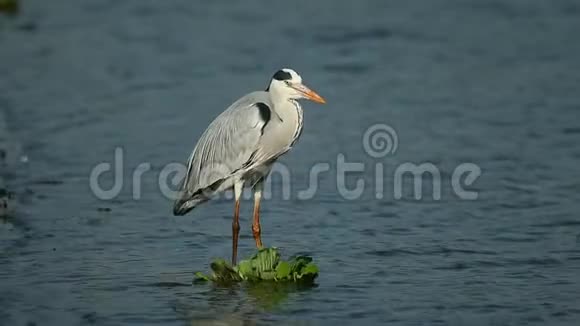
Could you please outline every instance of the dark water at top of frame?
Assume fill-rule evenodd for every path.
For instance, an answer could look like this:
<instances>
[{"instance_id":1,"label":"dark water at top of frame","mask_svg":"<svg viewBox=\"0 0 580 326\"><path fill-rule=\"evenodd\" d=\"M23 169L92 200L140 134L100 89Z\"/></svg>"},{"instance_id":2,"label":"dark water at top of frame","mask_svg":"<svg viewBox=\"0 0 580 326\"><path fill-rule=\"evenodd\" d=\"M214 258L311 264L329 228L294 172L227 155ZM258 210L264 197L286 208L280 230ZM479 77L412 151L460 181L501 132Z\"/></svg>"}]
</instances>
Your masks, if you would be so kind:
<instances>
[{"instance_id":1,"label":"dark water at top of frame","mask_svg":"<svg viewBox=\"0 0 580 326\"><path fill-rule=\"evenodd\" d=\"M9 202L0 223L0 324L7 325L199 325L310 324L471 325L575 325L580 318L580 146L580 6L577 1L342 1L243 2L143 1L52 1L28 0L17 17L0 17L0 144L2 200ZM291 174L291 198L286 201L280 193L281 177L272 178L273 198L263 204L262 226L264 243L282 248L284 254L310 253L322 268L317 287L306 291L189 286L193 270L205 270L212 257L230 257L231 201L213 201L178 219L171 215L171 203L157 188L160 170L168 163L185 161L204 127L231 102L246 92L265 88L274 70L288 66L301 73L306 83L328 99L326 107L305 102L305 128L299 144L281 160ZM426 178L423 200L414 200L411 183L404 184L403 199L395 199L393 183L396 168L405 162L434 164L442 176L441 200L434 200ZM113 162L115 147L124 148L122 192L111 201L100 201L89 189L89 172L100 162ZM396 152L377 158L367 155L361 142L366 129L377 123L386 123L398 133ZM478 200L464 201L453 192L451 181L454 169L462 163L476 163L483 173L467 190L479 192ZM348 175L345 186L353 190L358 178L366 181L360 198L348 201L337 188L337 158L341 153L348 162L362 162L365 171ZM311 166L328 162L331 171L320 173L314 198L300 201L296 193L307 188ZM247 257L253 250L249 218L252 201L244 200L240 254ZM151 163L151 170L143 175L139 201L133 199L132 171L140 163ZM384 181L381 199L377 199L377 178ZM102 177L103 186L112 186L112 173Z\"/></svg>"}]
</instances>

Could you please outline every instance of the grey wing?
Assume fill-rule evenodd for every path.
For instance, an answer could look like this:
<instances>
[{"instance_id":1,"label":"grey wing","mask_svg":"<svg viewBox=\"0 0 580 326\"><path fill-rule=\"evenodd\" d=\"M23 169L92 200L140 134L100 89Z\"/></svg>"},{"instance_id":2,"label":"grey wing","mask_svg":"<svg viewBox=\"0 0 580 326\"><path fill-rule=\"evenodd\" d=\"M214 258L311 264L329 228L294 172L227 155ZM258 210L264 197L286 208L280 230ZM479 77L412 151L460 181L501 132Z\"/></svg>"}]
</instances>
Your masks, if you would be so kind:
<instances>
[{"instance_id":1,"label":"grey wing","mask_svg":"<svg viewBox=\"0 0 580 326\"><path fill-rule=\"evenodd\" d=\"M183 183L180 195L175 204L173 212L177 215L183 215L197 204L209 199L208 194L228 188L232 177L254 163L253 159L259 151L259 146L263 128L268 121L265 116L261 103L266 102L267 98L256 92L248 95L237 101L215 119L201 136L192 154L189 159L187 173Z\"/></svg>"}]
</instances>

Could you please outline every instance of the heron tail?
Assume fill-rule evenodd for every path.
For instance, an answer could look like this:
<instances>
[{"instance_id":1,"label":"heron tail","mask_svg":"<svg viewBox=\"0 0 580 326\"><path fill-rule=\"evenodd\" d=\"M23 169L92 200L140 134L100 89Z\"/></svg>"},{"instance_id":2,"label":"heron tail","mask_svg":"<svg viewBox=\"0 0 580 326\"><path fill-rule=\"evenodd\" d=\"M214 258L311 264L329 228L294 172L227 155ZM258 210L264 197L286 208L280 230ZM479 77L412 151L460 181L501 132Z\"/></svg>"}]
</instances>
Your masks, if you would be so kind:
<instances>
[{"instance_id":1,"label":"heron tail","mask_svg":"<svg viewBox=\"0 0 580 326\"><path fill-rule=\"evenodd\" d=\"M193 209L198 205L210 199L204 196L195 196L193 197L181 198L177 199L174 203L173 210L173 214L176 216L182 216L186 214Z\"/></svg>"},{"instance_id":2,"label":"heron tail","mask_svg":"<svg viewBox=\"0 0 580 326\"><path fill-rule=\"evenodd\" d=\"M220 187L226 179L225 178L217 180L207 187L196 190L193 194L188 193L187 190L183 190L180 194L178 199L174 202L173 213L176 216L180 216L184 215L190 211L198 205L209 200L210 200L212 194L216 193Z\"/></svg>"}]
</instances>

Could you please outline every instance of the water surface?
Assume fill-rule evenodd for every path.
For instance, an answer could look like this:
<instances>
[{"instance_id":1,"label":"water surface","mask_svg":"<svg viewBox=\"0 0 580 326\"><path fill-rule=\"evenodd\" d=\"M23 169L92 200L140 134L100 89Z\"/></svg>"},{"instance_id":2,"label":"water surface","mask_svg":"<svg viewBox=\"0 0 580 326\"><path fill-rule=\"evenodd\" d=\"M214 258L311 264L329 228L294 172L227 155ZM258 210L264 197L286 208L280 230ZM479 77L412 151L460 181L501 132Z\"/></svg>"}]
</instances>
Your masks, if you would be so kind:
<instances>
[{"instance_id":1,"label":"water surface","mask_svg":"<svg viewBox=\"0 0 580 326\"><path fill-rule=\"evenodd\" d=\"M578 294L580 290L579 146L580 72L580 8L575 1L400 1L264 3L260 1L195 3L188 1L28 1L17 18L0 17L0 145L3 152L0 185L13 194L11 214L0 221L0 323L8 325L218 324L323 324L350 323L406 325L429 324L460 325L575 324L580 317ZM171 203L157 188L159 171L170 162L184 162L206 125L233 100L250 91L265 88L272 73L285 66L299 70L305 81L329 101L325 107L305 103L305 128L298 146L281 161L291 169L292 200L283 200L275 185L273 198L263 204L263 241L288 253L313 254L321 269L317 287L304 292L240 288L228 289L189 285L194 270L206 269L211 258L230 256L231 201L210 202L182 218L171 217ZM431 162L439 168L444 181L441 200L415 200L408 190L402 200L394 200L392 185L394 168L405 162ZM116 147L124 148L124 190L112 201L101 201L91 192L88 179L91 169L100 162L112 162ZM365 153L361 140L366 128L382 122L396 129L400 143L396 153L377 160ZM453 193L449 179L455 167L465 161L480 165L483 174L470 189L480 192L477 201L463 201ZM346 200L337 189L337 155L364 164L365 170L346 179L353 188L357 177L367 181L365 193L357 200ZM318 191L312 200L299 201L295 193L307 187L310 167L319 162L330 163L330 171L320 175ZM252 201L244 201L240 255L247 256L253 251L249 219ZM144 174L140 200L133 200L131 173L139 163L150 162L152 170ZM375 198L375 163L384 163L384 199Z\"/></svg>"}]
</instances>

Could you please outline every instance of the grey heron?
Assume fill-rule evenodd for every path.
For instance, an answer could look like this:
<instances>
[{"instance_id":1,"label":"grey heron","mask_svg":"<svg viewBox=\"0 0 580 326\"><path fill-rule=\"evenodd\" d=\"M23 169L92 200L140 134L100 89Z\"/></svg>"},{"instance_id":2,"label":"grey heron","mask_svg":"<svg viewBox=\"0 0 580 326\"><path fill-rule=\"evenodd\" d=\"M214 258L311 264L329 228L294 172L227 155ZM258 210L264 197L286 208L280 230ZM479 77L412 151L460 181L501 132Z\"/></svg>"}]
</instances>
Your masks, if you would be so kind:
<instances>
[{"instance_id":1,"label":"grey heron","mask_svg":"<svg viewBox=\"0 0 580 326\"><path fill-rule=\"evenodd\" d=\"M184 215L198 205L209 200L214 195L227 190L233 189L235 200L234 215L232 225L232 264L236 265L239 226L240 197L245 186L253 189L254 203L252 230L255 243L258 248L262 247L259 213L264 181L268 175L274 162L282 155L289 151L301 135L303 124L303 110L297 99L307 99L324 105L325 100L315 92L304 85L301 76L292 69L284 68L274 74L267 89L250 93L237 100L216 118L203 133L188 160L187 171L173 209L174 215Z\"/></svg>"}]
</instances>

